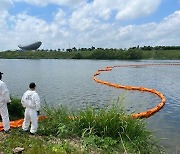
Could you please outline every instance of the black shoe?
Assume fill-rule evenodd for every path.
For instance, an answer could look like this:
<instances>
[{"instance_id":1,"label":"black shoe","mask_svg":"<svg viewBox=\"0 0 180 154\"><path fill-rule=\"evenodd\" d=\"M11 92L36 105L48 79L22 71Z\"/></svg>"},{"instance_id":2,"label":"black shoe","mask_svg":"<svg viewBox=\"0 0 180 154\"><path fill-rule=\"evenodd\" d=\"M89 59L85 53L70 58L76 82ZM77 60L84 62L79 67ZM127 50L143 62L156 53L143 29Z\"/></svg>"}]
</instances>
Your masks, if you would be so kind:
<instances>
[{"instance_id":1,"label":"black shoe","mask_svg":"<svg viewBox=\"0 0 180 154\"><path fill-rule=\"evenodd\" d=\"M30 135L35 135L35 133L31 133L30 131Z\"/></svg>"},{"instance_id":2,"label":"black shoe","mask_svg":"<svg viewBox=\"0 0 180 154\"><path fill-rule=\"evenodd\" d=\"M8 130L5 131L4 129L4 133L9 134L10 133L10 129Z\"/></svg>"}]
</instances>

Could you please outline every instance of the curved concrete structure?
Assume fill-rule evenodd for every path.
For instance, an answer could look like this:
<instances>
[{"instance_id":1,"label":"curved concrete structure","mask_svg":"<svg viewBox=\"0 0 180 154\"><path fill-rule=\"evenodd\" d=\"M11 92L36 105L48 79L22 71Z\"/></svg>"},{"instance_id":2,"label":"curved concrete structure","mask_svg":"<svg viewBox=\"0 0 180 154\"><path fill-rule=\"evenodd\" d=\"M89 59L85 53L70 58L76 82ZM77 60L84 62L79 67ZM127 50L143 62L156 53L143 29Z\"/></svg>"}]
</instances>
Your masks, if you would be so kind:
<instances>
[{"instance_id":1,"label":"curved concrete structure","mask_svg":"<svg viewBox=\"0 0 180 154\"><path fill-rule=\"evenodd\" d=\"M27 46L18 45L19 48L23 50L36 50L41 46L42 42L41 41L37 41L39 42L36 42L32 44L26 45Z\"/></svg>"}]
</instances>

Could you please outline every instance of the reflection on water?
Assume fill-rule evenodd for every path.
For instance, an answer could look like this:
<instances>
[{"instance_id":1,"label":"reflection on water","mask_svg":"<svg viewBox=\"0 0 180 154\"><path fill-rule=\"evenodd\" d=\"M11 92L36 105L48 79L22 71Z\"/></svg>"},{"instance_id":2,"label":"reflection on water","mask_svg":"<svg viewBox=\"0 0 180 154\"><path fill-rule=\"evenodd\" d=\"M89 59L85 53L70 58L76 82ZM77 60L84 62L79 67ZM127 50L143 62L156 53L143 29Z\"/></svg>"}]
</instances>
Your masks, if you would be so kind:
<instances>
[{"instance_id":1,"label":"reflection on water","mask_svg":"<svg viewBox=\"0 0 180 154\"><path fill-rule=\"evenodd\" d=\"M33 81L37 83L37 91L41 97L42 103L45 101L49 104L55 105L62 104L74 108L84 108L88 105L92 105L95 107L104 107L109 105L113 100L117 101L117 98L120 97L120 99L124 98L122 105L128 113L135 112L140 112L153 107L160 102L160 98L151 93L135 91L130 91L122 89L118 89L99 84L93 81L92 76L97 70L110 66L125 64L159 63L167 63L180 62L180 61L133 61L103 60L99 61L95 60L10 60L0 59L0 71L4 72L3 79L7 84L11 94L20 98L24 92L28 88L28 84ZM148 128L154 132L158 138L164 138L162 142L172 153L178 150L180 141L180 85L179 87L180 79L179 66L147 66L143 67L137 67L115 68L110 72L104 72L97 78L104 80L125 85L142 86L155 89L162 92L166 98L166 104L162 110L146 120L148 124Z\"/></svg>"}]
</instances>

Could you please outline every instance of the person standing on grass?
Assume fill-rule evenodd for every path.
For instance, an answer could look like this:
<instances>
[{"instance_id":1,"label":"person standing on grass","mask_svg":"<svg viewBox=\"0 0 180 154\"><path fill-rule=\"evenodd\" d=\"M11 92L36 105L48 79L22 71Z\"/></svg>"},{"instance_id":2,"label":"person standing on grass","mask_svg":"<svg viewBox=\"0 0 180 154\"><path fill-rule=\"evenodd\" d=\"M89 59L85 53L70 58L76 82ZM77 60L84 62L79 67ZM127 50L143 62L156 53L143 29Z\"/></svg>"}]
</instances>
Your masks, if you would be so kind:
<instances>
[{"instance_id":1,"label":"person standing on grass","mask_svg":"<svg viewBox=\"0 0 180 154\"><path fill-rule=\"evenodd\" d=\"M9 91L6 85L1 79L2 79L2 74L4 73L0 72L0 116L1 114L4 130L4 132L7 133L9 132L10 128L9 113L8 112L7 103L10 103L11 102L10 98Z\"/></svg>"},{"instance_id":2,"label":"person standing on grass","mask_svg":"<svg viewBox=\"0 0 180 154\"><path fill-rule=\"evenodd\" d=\"M25 106L24 121L22 127L23 131L28 131L28 129L31 121L31 123L30 134L33 135L36 133L38 126L38 118L40 107L40 99L38 93L35 91L36 85L35 83L30 83L29 86L29 90L28 90L24 93L22 97L21 102L23 106L24 108Z\"/></svg>"}]
</instances>

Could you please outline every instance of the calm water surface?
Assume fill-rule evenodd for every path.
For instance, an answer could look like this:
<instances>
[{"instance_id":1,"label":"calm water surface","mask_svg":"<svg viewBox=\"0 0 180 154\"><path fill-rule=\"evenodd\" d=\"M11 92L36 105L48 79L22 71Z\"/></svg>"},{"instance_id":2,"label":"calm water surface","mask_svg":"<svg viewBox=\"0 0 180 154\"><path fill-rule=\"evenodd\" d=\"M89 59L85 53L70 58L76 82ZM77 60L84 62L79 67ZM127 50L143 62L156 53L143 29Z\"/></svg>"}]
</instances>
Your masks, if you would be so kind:
<instances>
[{"instance_id":1,"label":"calm water surface","mask_svg":"<svg viewBox=\"0 0 180 154\"><path fill-rule=\"evenodd\" d=\"M3 79L6 82L11 94L20 98L27 89L30 82L35 82L37 85L37 89L43 104L46 100L48 104L56 106L60 104L66 105L74 109L84 108L88 105L92 105L97 108L101 107L105 107L109 105L113 102L116 102L118 98L124 99L121 103L122 105L128 113L143 111L154 106L160 102L159 98L153 94L145 92L131 91L121 89L117 89L96 83L92 78L93 74L99 69L105 68L107 66L111 66L124 64L165 63L180 63L180 61L165 60L161 61L152 60L144 61L129 61L107 60L46 60L12 60L0 59L0 71L4 72ZM149 128L160 140L161 144L166 147L169 153L180 153L180 66L147 66L145 67L137 67L115 68L110 72L104 72L97 78L104 80L125 85L143 86L161 91L166 96L166 104L162 110L146 120Z\"/></svg>"}]
</instances>

